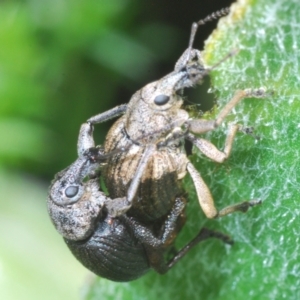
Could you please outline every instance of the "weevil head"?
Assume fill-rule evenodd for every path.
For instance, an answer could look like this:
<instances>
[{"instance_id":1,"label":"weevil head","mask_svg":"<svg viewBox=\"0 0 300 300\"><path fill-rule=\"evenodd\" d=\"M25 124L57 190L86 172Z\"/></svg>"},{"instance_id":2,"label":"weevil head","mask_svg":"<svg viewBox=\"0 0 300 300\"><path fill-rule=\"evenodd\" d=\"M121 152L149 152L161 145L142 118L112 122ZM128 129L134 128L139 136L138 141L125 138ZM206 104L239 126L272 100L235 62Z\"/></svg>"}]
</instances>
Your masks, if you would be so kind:
<instances>
[{"instance_id":1,"label":"weevil head","mask_svg":"<svg viewBox=\"0 0 300 300\"><path fill-rule=\"evenodd\" d=\"M146 103L152 110L157 111L168 111L173 109L176 110L181 107L183 102L181 97L177 94L174 88L181 77L180 73L173 72L159 80L151 83L145 86L141 91L141 97L142 101Z\"/></svg>"},{"instance_id":2,"label":"weevil head","mask_svg":"<svg viewBox=\"0 0 300 300\"><path fill-rule=\"evenodd\" d=\"M178 109L182 104L182 98L180 95L183 89L195 86L195 85L200 83L205 75L207 75L207 69L205 69L202 59L200 51L192 48L191 51L186 50L176 63L174 71L156 82L153 82L145 86L141 91L142 100L146 102L155 110L162 111L172 109Z\"/></svg>"},{"instance_id":3,"label":"weevil head","mask_svg":"<svg viewBox=\"0 0 300 300\"><path fill-rule=\"evenodd\" d=\"M126 116L126 133L134 140L143 135L147 135L158 130L162 130L161 135L162 137L165 131L170 131L162 129L182 125L189 117L187 112L181 109L183 102L182 96L184 88L192 87L199 83L207 72L203 66L200 51L192 49L190 55L186 50L175 66L175 70L157 81L150 83L134 94L128 105Z\"/></svg>"},{"instance_id":4,"label":"weevil head","mask_svg":"<svg viewBox=\"0 0 300 300\"><path fill-rule=\"evenodd\" d=\"M82 198L85 192L86 188L86 184L83 180L88 176L96 174L97 168L99 168L99 164L93 162L90 158L90 154L84 153L83 157L80 157L69 167L65 170L61 172L56 176L50 189L50 196L54 203L60 206L64 206L76 203Z\"/></svg>"},{"instance_id":5,"label":"weevil head","mask_svg":"<svg viewBox=\"0 0 300 300\"><path fill-rule=\"evenodd\" d=\"M182 55L176 63L174 71L182 75L180 79L175 87L176 90L192 87L196 85L201 83L204 77L208 74L207 70L204 66L201 53L198 49L191 49L191 50L187 49Z\"/></svg>"},{"instance_id":6,"label":"weevil head","mask_svg":"<svg viewBox=\"0 0 300 300\"><path fill-rule=\"evenodd\" d=\"M50 194L52 201L56 204L60 206L65 206L76 203L77 202L83 197L85 190L84 186L82 183L69 181L68 179L62 178L59 180L55 181L50 190Z\"/></svg>"}]
</instances>

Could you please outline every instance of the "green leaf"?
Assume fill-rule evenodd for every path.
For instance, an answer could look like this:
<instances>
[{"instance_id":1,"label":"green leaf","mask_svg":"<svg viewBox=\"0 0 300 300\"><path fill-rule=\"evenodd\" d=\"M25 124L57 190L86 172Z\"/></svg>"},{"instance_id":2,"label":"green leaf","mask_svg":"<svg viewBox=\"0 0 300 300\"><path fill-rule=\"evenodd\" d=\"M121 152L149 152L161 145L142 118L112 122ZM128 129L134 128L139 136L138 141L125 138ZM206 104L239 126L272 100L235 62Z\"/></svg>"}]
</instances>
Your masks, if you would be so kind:
<instances>
[{"instance_id":1,"label":"green leaf","mask_svg":"<svg viewBox=\"0 0 300 300\"><path fill-rule=\"evenodd\" d=\"M211 228L216 228L231 235L235 241L234 247L227 246L216 240L209 240L196 247L169 272L165 275L161 276L152 271L145 276L131 283L115 283L99 278L95 280L87 294L86 299L245 299L299 299L300 295L299 202L300 151L299 122L300 109L299 92L300 6L297 0L261 0L253 1L242 0L234 4L230 15L219 22L218 28L213 33L206 44L204 55L207 64L212 65L217 62L233 49L239 48L239 53L222 64L211 74L213 89L218 99L217 113L228 102L237 89L265 87L274 95L265 99L244 99L228 117L225 124L206 137L221 149L224 144L228 122L236 122L245 126L253 126L260 139L240 133L236 138L231 157L223 164L219 165L195 154L193 160L212 192L217 207L221 208L242 200L258 198L263 200L263 204L250 210L247 214L237 214L217 220L207 220L199 208L192 183L189 179L185 179L185 188L189 192L188 219L184 230L180 235L178 244L182 245L194 236L202 225Z\"/></svg>"},{"instance_id":2,"label":"green leaf","mask_svg":"<svg viewBox=\"0 0 300 300\"><path fill-rule=\"evenodd\" d=\"M0 299L11 300L17 299L28 300L79 299L79 288L86 275L86 271L83 266L77 263L75 258L71 256L69 250L63 242L62 237L58 235L48 216L45 199L47 196L47 191L46 187L42 182L31 177L27 174L19 175L6 169L0 168L0 188L2 197L0 203L0 280L1 284L0 295Z\"/></svg>"}]
</instances>

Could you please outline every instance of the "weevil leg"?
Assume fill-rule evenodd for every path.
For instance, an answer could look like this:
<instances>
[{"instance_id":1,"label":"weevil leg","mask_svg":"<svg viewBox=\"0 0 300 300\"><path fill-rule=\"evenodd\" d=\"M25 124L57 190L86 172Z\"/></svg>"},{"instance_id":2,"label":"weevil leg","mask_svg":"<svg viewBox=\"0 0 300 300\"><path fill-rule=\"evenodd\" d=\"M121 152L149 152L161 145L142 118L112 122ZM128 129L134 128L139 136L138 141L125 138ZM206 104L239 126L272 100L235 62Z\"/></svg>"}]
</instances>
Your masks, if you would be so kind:
<instances>
[{"instance_id":1,"label":"weevil leg","mask_svg":"<svg viewBox=\"0 0 300 300\"><path fill-rule=\"evenodd\" d=\"M181 219L184 208L186 203L185 199L177 198L175 201L174 205L167 218L162 226L163 229L159 237L155 236L152 231L148 228L142 225L136 220L125 215L119 216L129 228L138 240L143 243L146 249L151 249L148 251L155 249L159 249L159 251L164 251L174 240L178 231L178 222L179 218Z\"/></svg>"},{"instance_id":2,"label":"weevil leg","mask_svg":"<svg viewBox=\"0 0 300 300\"><path fill-rule=\"evenodd\" d=\"M152 144L148 144L150 145L147 145L140 161L138 165L137 169L128 189L126 197L122 198L118 198L113 200L113 203L108 203L107 206L109 212L112 217L115 217L120 216L127 212L131 207L134 199L137 193L140 182L143 175L147 166L149 159L153 153L153 152L156 148L156 145Z\"/></svg>"},{"instance_id":3,"label":"weevil leg","mask_svg":"<svg viewBox=\"0 0 300 300\"><path fill-rule=\"evenodd\" d=\"M222 217L227 215L238 211L243 213L247 212L249 208L260 204L262 203L261 200L253 199L255 200L246 201L232 205L229 206L224 208L219 211L217 217Z\"/></svg>"},{"instance_id":4,"label":"weevil leg","mask_svg":"<svg viewBox=\"0 0 300 300\"><path fill-rule=\"evenodd\" d=\"M187 167L187 169L193 181L195 187L198 200L201 207L203 211L207 218L214 218L218 216L218 212L214 204L214 201L210 191L199 173L195 168L192 163L188 162Z\"/></svg>"},{"instance_id":5,"label":"weevil leg","mask_svg":"<svg viewBox=\"0 0 300 300\"><path fill-rule=\"evenodd\" d=\"M199 134L214 130L216 128L223 122L225 118L238 103L243 99L247 97L250 97L261 98L266 96L266 92L264 88L261 88L257 89L253 89L255 90L248 89L242 90L238 90L233 97L224 107L219 114L215 120L213 120L193 119L188 121L189 126L189 130L194 133L198 133Z\"/></svg>"},{"instance_id":6,"label":"weevil leg","mask_svg":"<svg viewBox=\"0 0 300 300\"><path fill-rule=\"evenodd\" d=\"M220 232L207 229L208 228L202 228L197 236L185 246L180 250L175 255L172 259L165 263L163 256L159 256L154 252L148 257L150 262L151 267L161 274L164 274L169 270L181 259L195 246L199 243L206 240L210 238L216 238L221 240L225 243L232 245L233 244L233 240L228 236Z\"/></svg>"},{"instance_id":7,"label":"weevil leg","mask_svg":"<svg viewBox=\"0 0 300 300\"><path fill-rule=\"evenodd\" d=\"M96 124L104 122L116 117L120 116L120 115L124 114L127 108L127 104L123 104L123 105L118 106L105 112L94 116L88 119L87 122L92 124Z\"/></svg>"},{"instance_id":8,"label":"weevil leg","mask_svg":"<svg viewBox=\"0 0 300 300\"><path fill-rule=\"evenodd\" d=\"M98 174L101 162L98 158L101 156L100 152L100 148L96 147L95 146L94 140L92 135L93 129L92 125L84 122L81 126L79 133L77 144L78 159L70 166L69 165L68 172L63 176L66 177L70 173L68 181L82 181L84 177L89 176L89 178L93 178Z\"/></svg>"},{"instance_id":9,"label":"weevil leg","mask_svg":"<svg viewBox=\"0 0 300 300\"><path fill-rule=\"evenodd\" d=\"M77 148L78 156L81 157L83 156L87 149L95 147L95 143L93 137L93 127L91 124L87 123L83 123L80 128L80 130L77 144Z\"/></svg>"},{"instance_id":10,"label":"weevil leg","mask_svg":"<svg viewBox=\"0 0 300 300\"><path fill-rule=\"evenodd\" d=\"M164 224L164 229L161 233L160 237L164 246L164 247L168 247L169 245L173 243L178 233L184 224L186 220L186 217L184 213L184 209L186 204L186 200L185 199L181 197L182 198L176 198L174 205L166 220Z\"/></svg>"},{"instance_id":11,"label":"weevil leg","mask_svg":"<svg viewBox=\"0 0 300 300\"><path fill-rule=\"evenodd\" d=\"M101 163L105 163L106 159L105 154L104 156L103 151L100 146L96 146L93 137L93 125L89 123L83 123L81 126L78 139L77 146L78 157L87 162L85 167L86 171L85 175L89 175L89 178L93 178L99 175Z\"/></svg>"},{"instance_id":12,"label":"weevil leg","mask_svg":"<svg viewBox=\"0 0 300 300\"><path fill-rule=\"evenodd\" d=\"M161 239L154 236L151 230L131 218L129 218L125 215L121 217L139 241L142 242L146 250L150 266L160 274L164 274L178 262L182 258L196 245L200 242L210 238L217 238L228 244L233 244L232 238L222 233L204 228L203 227L195 238L174 255L174 257L166 263L164 257L166 249L172 244L178 233L177 226L178 219L182 213L186 203L180 198L176 198L175 204L163 226L163 231Z\"/></svg>"},{"instance_id":13,"label":"weevil leg","mask_svg":"<svg viewBox=\"0 0 300 300\"><path fill-rule=\"evenodd\" d=\"M138 165L137 169L129 187L127 193L127 203L131 205L134 198L136 194L142 177L147 166L149 160L156 148L156 145L152 144L148 144L150 145L147 145L140 161Z\"/></svg>"},{"instance_id":14,"label":"weevil leg","mask_svg":"<svg viewBox=\"0 0 300 300\"><path fill-rule=\"evenodd\" d=\"M194 183L199 203L203 211L207 218L218 218L236 212L245 212L251 207L262 203L260 200L254 200L246 201L237 204L231 205L223 209L218 212L214 204L214 201L210 192L210 191L199 173L195 168L192 163L189 162L187 165L187 169Z\"/></svg>"},{"instance_id":15,"label":"weevil leg","mask_svg":"<svg viewBox=\"0 0 300 300\"><path fill-rule=\"evenodd\" d=\"M73 182L82 181L83 178L88 175L95 175L93 170L99 168L100 164L97 159L100 154L99 152L99 148L95 147L95 143L92 135L93 131L92 125L87 123L83 123L80 128L77 144L78 159L69 167L70 178L71 177L68 181L70 182L72 177Z\"/></svg>"},{"instance_id":16,"label":"weevil leg","mask_svg":"<svg viewBox=\"0 0 300 300\"><path fill-rule=\"evenodd\" d=\"M193 134L189 133L186 135L186 139L192 142L194 146L195 146L206 156L216 162L222 163L223 162L228 158L231 152L235 136L237 132L240 127L238 124L231 124L229 128L229 131L226 138L224 149L225 150L221 151L215 147L215 145L208 141L204 139L195 137Z\"/></svg>"}]
</instances>

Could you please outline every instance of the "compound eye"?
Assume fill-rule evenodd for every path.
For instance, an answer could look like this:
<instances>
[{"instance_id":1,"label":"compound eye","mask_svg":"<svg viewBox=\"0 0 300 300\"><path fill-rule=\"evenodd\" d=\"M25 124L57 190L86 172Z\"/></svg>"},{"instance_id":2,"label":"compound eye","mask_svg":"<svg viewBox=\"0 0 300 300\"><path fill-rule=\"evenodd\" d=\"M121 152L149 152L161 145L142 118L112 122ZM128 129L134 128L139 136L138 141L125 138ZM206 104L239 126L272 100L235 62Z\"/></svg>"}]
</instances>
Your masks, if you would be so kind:
<instances>
[{"instance_id":1,"label":"compound eye","mask_svg":"<svg viewBox=\"0 0 300 300\"><path fill-rule=\"evenodd\" d=\"M76 196L78 194L79 188L78 186L72 186L68 187L65 191L65 194L68 198L72 198Z\"/></svg>"},{"instance_id":2,"label":"compound eye","mask_svg":"<svg viewBox=\"0 0 300 300\"><path fill-rule=\"evenodd\" d=\"M154 102L157 105L161 106L165 104L169 101L170 97L166 95L159 95L155 97Z\"/></svg>"}]
</instances>

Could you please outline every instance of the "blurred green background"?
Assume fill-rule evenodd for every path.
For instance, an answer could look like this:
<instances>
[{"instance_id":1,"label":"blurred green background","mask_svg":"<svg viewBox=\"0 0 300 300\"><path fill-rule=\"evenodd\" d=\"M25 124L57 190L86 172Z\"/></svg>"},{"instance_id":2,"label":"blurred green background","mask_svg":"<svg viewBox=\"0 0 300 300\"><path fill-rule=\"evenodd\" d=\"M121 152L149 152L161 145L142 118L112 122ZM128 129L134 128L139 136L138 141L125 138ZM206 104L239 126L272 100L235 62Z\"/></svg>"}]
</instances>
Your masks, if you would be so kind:
<instances>
[{"instance_id":1,"label":"blurred green background","mask_svg":"<svg viewBox=\"0 0 300 300\"><path fill-rule=\"evenodd\" d=\"M76 0L10 0L0 2L0 189L0 229L1 233L0 250L0 298L5 300L18 299L79 299L84 292L84 285L93 277L71 255L60 237L55 231L47 215L45 202L47 195L47 188L55 173L69 165L76 157L76 141L80 124L93 115L128 101L131 95L145 84L161 77L172 69L176 60L187 46L191 23L227 5L233 1L194 0L188 1L89 0L84 1ZM215 26L215 21L199 30L195 46L202 49L204 41ZM98 143L102 142L111 122L97 127L95 135ZM208 89L204 86L193 99L199 99L201 94Z\"/></svg>"}]
</instances>

